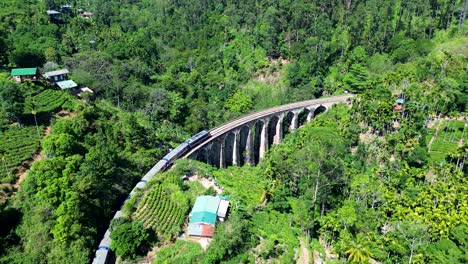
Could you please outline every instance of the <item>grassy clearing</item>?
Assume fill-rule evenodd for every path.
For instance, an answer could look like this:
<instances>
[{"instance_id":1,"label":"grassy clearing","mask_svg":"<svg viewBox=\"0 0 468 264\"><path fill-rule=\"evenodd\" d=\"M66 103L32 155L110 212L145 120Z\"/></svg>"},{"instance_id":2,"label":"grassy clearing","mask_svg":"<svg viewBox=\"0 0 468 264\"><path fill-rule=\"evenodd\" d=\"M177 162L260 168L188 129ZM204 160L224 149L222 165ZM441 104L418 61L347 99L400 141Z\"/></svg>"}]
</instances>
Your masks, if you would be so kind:
<instances>
[{"instance_id":1,"label":"grassy clearing","mask_svg":"<svg viewBox=\"0 0 468 264\"><path fill-rule=\"evenodd\" d=\"M465 142L468 138L468 133L466 130L464 121L450 120L442 120L440 124L435 124L428 132L428 137L429 141L432 137L432 144L429 151L430 160L435 162L439 162L444 160L447 154L456 151L462 140ZM438 125L439 127L438 133L435 132Z\"/></svg>"},{"instance_id":2,"label":"grassy clearing","mask_svg":"<svg viewBox=\"0 0 468 264\"><path fill-rule=\"evenodd\" d=\"M152 262L153 264L166 263L197 263L200 257L204 253L201 247L198 243L194 242L178 240L177 242L161 249L156 255L156 259Z\"/></svg>"}]
</instances>

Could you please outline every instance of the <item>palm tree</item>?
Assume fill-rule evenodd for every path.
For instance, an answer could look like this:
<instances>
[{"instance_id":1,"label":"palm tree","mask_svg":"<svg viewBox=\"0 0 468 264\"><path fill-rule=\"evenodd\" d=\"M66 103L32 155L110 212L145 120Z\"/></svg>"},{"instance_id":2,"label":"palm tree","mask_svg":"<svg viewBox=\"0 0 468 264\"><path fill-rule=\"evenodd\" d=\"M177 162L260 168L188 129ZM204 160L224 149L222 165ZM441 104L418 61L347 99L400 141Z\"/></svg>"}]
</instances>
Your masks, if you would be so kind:
<instances>
[{"instance_id":1,"label":"palm tree","mask_svg":"<svg viewBox=\"0 0 468 264\"><path fill-rule=\"evenodd\" d=\"M344 253L348 255L348 260L353 263L360 263L367 262L370 257L372 257L372 253L369 251L368 246L368 242L364 237L362 234L358 234L355 241L351 241L351 242L346 252Z\"/></svg>"},{"instance_id":2,"label":"palm tree","mask_svg":"<svg viewBox=\"0 0 468 264\"><path fill-rule=\"evenodd\" d=\"M31 114L33 115L35 123L38 136L39 143L39 145L41 140L41 136L40 134L38 125L36 116L37 112L37 107L36 103L34 99L32 99L31 94L31 90L33 89L30 89L30 92L29 97L31 101ZM29 85L28 87L30 88L33 86Z\"/></svg>"}]
</instances>

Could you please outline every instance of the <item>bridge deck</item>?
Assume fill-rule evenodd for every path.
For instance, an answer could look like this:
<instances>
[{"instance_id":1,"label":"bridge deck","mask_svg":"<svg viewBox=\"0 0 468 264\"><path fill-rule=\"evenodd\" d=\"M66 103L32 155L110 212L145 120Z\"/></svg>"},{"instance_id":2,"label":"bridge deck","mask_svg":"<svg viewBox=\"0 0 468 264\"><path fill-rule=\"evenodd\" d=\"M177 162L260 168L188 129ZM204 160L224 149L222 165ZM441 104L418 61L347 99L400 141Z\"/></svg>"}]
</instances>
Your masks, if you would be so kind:
<instances>
[{"instance_id":1,"label":"bridge deck","mask_svg":"<svg viewBox=\"0 0 468 264\"><path fill-rule=\"evenodd\" d=\"M202 143L194 148L184 156L185 159L214 140L220 136L235 129L253 121L259 119L278 113L284 112L304 107L321 104L345 102L354 95L346 95L344 96L340 96L320 99L316 99L283 105L264 110L246 115L233 120L220 126L214 128L210 131L211 137L206 140Z\"/></svg>"}]
</instances>

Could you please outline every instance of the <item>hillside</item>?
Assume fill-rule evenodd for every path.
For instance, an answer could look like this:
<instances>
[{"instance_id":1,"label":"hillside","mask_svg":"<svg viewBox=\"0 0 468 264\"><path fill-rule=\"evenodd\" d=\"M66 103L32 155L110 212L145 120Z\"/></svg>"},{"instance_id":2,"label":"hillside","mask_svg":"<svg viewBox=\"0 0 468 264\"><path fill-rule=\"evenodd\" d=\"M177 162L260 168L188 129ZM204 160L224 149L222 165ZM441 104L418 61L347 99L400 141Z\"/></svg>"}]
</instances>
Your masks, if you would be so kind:
<instances>
[{"instance_id":1,"label":"hillside","mask_svg":"<svg viewBox=\"0 0 468 264\"><path fill-rule=\"evenodd\" d=\"M351 107L337 106L286 138L283 144L273 147L257 166L219 169L191 161L179 161L174 168L126 202L124 220L112 224L115 244L111 247L120 260L134 262L146 257L158 263L181 261L204 263L232 262L285 263L309 259L337 262L382 262L466 263L466 116L468 100L467 46L468 42L467 1L403 1L399 0L331 1L190 1L154 0L38 1L2 0L0 4L0 206L0 263L85 263L90 261L111 219L141 176L169 151L199 131L212 128L245 114L287 103L346 93L356 94ZM184 183L179 178L190 173L213 178L223 187L234 205L227 221L217 226L212 244L199 246L189 241L175 241L186 226L189 209L197 195L206 193L199 185ZM67 87L56 84L64 79L47 77L43 74L58 71L67 72ZM77 96L75 88L86 88L93 94Z\"/></svg>"}]
</instances>

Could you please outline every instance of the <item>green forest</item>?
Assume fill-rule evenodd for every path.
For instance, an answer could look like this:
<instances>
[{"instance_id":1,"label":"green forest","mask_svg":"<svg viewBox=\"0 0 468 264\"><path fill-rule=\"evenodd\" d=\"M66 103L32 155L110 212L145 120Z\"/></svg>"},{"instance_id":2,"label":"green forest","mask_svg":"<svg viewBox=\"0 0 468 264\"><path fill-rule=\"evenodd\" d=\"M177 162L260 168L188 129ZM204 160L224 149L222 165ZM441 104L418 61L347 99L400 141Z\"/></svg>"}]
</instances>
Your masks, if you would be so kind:
<instances>
[{"instance_id":1,"label":"green forest","mask_svg":"<svg viewBox=\"0 0 468 264\"><path fill-rule=\"evenodd\" d=\"M245 114L291 102L354 93L351 105L336 105L304 127L286 136L283 143L272 147L258 165L219 169L191 160L178 160L173 169L159 175L123 205L124 216L111 224L113 243L111 247L121 262L137 263L153 252L152 263L285 263L322 261L328 263L468 263L468 253L467 125L468 95L468 0L360 0L297 0L214 1L162 0L1 0L0 5L0 263L90 263L110 221L140 178L171 149L201 130L212 128ZM212 243L205 250L197 243L177 239L184 225L189 209L198 195L214 193L195 182L183 182L179 176L188 174L215 178L228 196L232 207L227 222L217 225ZM89 87L95 93L82 97L53 87L44 79L16 83L10 75L15 68L38 68L39 75L53 70L68 69L71 77L80 87ZM404 100L403 109L396 109L396 100Z\"/></svg>"}]
</instances>

